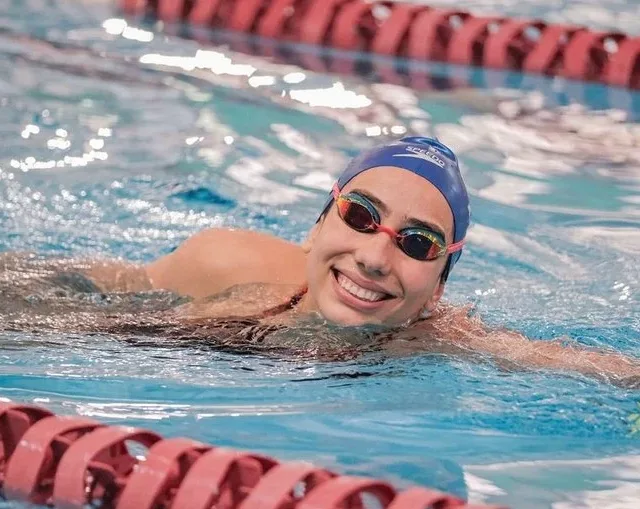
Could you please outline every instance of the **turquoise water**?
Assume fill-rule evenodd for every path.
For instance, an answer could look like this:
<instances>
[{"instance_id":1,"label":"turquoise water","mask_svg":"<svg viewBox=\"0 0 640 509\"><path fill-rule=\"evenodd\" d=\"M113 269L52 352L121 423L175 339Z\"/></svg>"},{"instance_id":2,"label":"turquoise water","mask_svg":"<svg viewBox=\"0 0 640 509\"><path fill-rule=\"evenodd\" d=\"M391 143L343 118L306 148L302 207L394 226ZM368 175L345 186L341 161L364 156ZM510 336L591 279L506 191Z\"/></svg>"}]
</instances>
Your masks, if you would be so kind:
<instances>
[{"instance_id":1,"label":"turquoise water","mask_svg":"<svg viewBox=\"0 0 640 509\"><path fill-rule=\"evenodd\" d=\"M538 340L566 336L584 345L605 347L640 358L640 308L638 304L640 237L640 100L637 94L590 85L437 66L411 68L439 90L419 90L382 83L369 62L367 76L311 72L299 66L236 51L244 40L226 37L203 43L168 35L157 26L123 23L108 2L0 1L0 251L34 251L51 256L116 257L143 262L158 257L195 232L212 225L256 228L299 242L314 221L331 181L350 155L394 133L436 134L459 151L472 196L473 222L468 249L451 278L446 298L457 304L473 304L487 323L517 329ZM421 483L479 501L508 504L517 508L635 507L640 494L640 438L632 436L629 422L640 393L568 373L506 371L495 365L439 355L395 359L373 356L347 362L300 361L223 353L204 347L181 348L172 343L124 343L115 336L0 332L0 395L47 406L55 411L152 428L167 436L188 436L213 443L265 452L281 459L306 459L339 471L387 478L402 486ZM638 16L637 2L603 8L614 24ZM546 7L540 2L505 6L524 15ZM569 17L573 3L551 13Z\"/></svg>"}]
</instances>

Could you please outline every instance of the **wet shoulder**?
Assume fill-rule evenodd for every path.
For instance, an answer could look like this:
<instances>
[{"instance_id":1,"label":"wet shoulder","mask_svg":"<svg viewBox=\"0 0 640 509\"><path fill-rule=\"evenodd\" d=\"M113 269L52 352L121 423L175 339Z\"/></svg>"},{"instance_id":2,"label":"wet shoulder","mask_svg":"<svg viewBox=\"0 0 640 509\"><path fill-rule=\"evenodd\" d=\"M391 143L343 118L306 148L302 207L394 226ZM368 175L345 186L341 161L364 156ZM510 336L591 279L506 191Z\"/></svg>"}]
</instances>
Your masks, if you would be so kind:
<instances>
[{"instance_id":1,"label":"wet shoulder","mask_svg":"<svg viewBox=\"0 0 640 509\"><path fill-rule=\"evenodd\" d=\"M211 229L199 233L186 241L173 253L149 265L146 269L156 288L168 289L197 298L203 298L236 286L255 283L270 284L301 284L304 277L305 255L300 246L268 234L243 230Z\"/></svg>"}]
</instances>

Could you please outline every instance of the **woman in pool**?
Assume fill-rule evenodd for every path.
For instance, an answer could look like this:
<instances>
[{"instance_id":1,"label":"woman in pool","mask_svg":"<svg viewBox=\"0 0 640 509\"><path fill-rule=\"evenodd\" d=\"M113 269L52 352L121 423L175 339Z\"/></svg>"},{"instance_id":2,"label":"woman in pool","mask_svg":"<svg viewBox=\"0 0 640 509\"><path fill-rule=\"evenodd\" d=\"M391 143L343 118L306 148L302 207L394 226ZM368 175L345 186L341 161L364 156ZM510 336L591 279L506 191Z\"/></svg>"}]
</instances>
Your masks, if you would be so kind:
<instances>
[{"instance_id":1,"label":"woman in pool","mask_svg":"<svg viewBox=\"0 0 640 509\"><path fill-rule=\"evenodd\" d=\"M432 313L440 300L448 274L460 257L469 223L469 201L454 154L445 146L428 138L411 137L367 151L352 161L338 179L315 226L301 247L267 235L248 231L208 230L191 238L173 253L149 265L147 272L154 288L168 289L195 297L203 297L217 293L231 286L256 282L295 287L298 311L318 314L331 322L343 325L379 324L396 326L411 323Z\"/></svg>"},{"instance_id":2,"label":"woman in pool","mask_svg":"<svg viewBox=\"0 0 640 509\"><path fill-rule=\"evenodd\" d=\"M250 317L272 325L292 324L303 315L318 316L330 323L344 326L377 325L394 327L393 339L384 345L387 350L407 352L449 349L484 354L523 366L566 369L630 384L640 375L640 363L621 354L600 352L555 341L531 341L517 332L490 330L463 310L439 304L449 275L461 255L469 222L469 200L455 154L444 145L430 138L410 137L363 152L350 163L338 179L318 220L301 246L259 232L217 229L204 231L187 240L174 252L144 267L109 262L89 264L84 271L102 292L168 290L194 299L164 316L175 323L205 324L207 319L230 317Z\"/></svg>"},{"instance_id":3,"label":"woman in pool","mask_svg":"<svg viewBox=\"0 0 640 509\"><path fill-rule=\"evenodd\" d=\"M317 222L301 246L261 233L250 231L215 229L204 231L190 238L172 253L144 267L119 267L109 264L95 266L88 274L105 291L155 289L168 290L194 298L191 302L176 309L174 313L186 320L234 316L259 317L265 323L289 323L303 315L316 315L331 323L349 326L373 324L399 328L388 346L392 350L415 351L433 349L434 340L465 351L476 352L529 367L546 367L570 370L619 380L640 375L640 363L619 354L600 352L555 341L532 341L515 332L490 330L464 310L439 304L449 275L461 255L469 222L469 200L456 157L446 146L430 138L410 137L364 152L352 161L338 179ZM115 272L121 274L120 282L138 274L138 283L124 287L112 277Z\"/></svg>"}]
</instances>

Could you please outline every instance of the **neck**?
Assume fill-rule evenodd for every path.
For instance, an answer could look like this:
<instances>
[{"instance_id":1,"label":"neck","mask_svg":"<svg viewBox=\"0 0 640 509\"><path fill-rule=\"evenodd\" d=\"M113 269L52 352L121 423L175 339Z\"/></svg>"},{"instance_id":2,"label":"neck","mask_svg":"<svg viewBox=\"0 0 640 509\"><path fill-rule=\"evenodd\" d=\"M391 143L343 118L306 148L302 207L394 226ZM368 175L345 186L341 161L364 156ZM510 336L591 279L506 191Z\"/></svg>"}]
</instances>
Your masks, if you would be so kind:
<instances>
[{"instance_id":1,"label":"neck","mask_svg":"<svg viewBox=\"0 0 640 509\"><path fill-rule=\"evenodd\" d=\"M297 312L304 314L308 314L314 312L317 308L313 299L306 286L302 287L306 290L300 297L295 308Z\"/></svg>"}]
</instances>

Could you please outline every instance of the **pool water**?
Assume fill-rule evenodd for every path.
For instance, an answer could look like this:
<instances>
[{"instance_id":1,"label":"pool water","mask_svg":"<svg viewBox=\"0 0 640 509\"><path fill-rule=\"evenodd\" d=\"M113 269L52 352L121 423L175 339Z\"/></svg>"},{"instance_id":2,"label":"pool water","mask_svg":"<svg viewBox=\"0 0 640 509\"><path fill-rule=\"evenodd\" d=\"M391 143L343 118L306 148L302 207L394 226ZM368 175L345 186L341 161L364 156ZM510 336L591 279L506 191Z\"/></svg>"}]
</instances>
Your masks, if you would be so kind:
<instances>
[{"instance_id":1,"label":"pool water","mask_svg":"<svg viewBox=\"0 0 640 509\"><path fill-rule=\"evenodd\" d=\"M123 21L111 3L0 0L0 251L30 251L53 257L117 257L139 262L154 260L203 227L228 226L257 229L300 242L313 223L333 179L351 154L402 133L436 135L458 150L472 198L473 220L469 244L449 283L445 297L457 305L471 304L488 324L520 330L537 341L559 337L640 358L640 267L640 94L565 81L485 73L440 65L414 67L415 74L440 85L429 90L385 83L374 73L354 75L310 71L298 65L237 51L239 37L206 35L199 41L172 35L171 27ZM640 494L640 438L628 417L637 410L640 392L565 372L508 370L493 363L432 354L399 359L373 355L342 362L243 355L160 342L123 342L118 336L6 331L0 327L0 394L6 398L45 405L56 412L151 428L167 436L186 436L217 444L258 451L283 459L303 459L343 472L382 477L402 486L419 483L480 501L521 508L636 507ZM605 7L583 3L590 25L634 31L640 4L628 2ZM546 8L543 1L500 6L502 12L532 16ZM571 19L575 5L567 3L550 14L551 19Z\"/></svg>"}]
</instances>

